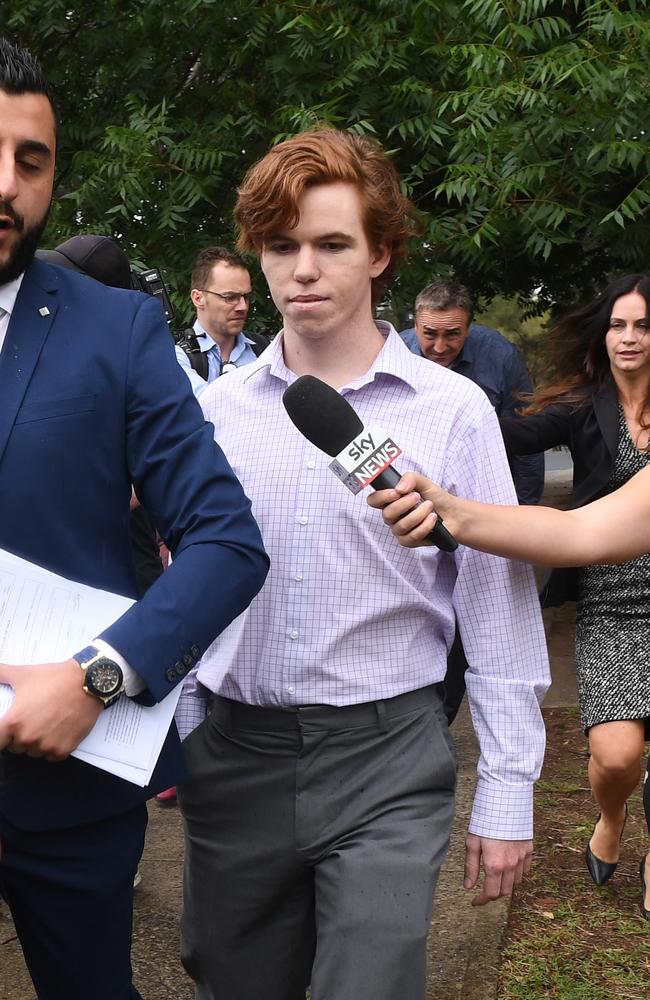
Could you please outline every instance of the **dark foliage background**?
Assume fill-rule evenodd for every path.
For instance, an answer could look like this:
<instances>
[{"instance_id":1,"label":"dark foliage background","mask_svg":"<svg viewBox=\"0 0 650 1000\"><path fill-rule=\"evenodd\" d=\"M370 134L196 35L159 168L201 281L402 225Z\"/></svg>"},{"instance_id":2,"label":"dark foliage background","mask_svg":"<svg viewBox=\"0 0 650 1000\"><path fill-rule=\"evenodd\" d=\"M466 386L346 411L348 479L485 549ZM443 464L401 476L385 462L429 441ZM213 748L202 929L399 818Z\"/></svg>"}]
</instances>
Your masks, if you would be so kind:
<instances>
[{"instance_id":1,"label":"dark foliage background","mask_svg":"<svg viewBox=\"0 0 650 1000\"><path fill-rule=\"evenodd\" d=\"M59 93L63 120L56 201L46 240L50 247L78 231L115 235L136 264L162 267L182 321L189 316L187 294L191 261L201 245L232 240L232 207L243 171L280 138L322 120L376 135L391 152L425 221L426 232L395 286L391 305L398 318L406 314L417 291L436 274L454 272L488 300L496 293L519 299L528 310L564 309L587 297L611 275L649 268L650 250L650 147L648 141L650 19L646 2L597 0L309 0L290 2L259 0L168 0L164 3L118 0L3 0L3 32L36 53ZM278 318L258 273L256 327L274 329Z\"/></svg>"}]
</instances>

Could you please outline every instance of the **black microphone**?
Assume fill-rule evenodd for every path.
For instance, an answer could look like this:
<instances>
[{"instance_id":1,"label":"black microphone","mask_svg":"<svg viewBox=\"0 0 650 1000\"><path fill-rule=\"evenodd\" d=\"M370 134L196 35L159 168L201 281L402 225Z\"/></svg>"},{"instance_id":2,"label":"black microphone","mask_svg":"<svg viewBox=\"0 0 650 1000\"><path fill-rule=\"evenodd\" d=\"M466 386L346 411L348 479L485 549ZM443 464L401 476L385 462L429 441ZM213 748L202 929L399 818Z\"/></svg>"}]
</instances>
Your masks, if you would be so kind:
<instances>
[{"instance_id":1,"label":"black microphone","mask_svg":"<svg viewBox=\"0 0 650 1000\"><path fill-rule=\"evenodd\" d=\"M290 419L303 436L323 452L335 458L340 457L344 450L363 435L365 428L358 415L348 401L333 388L314 376L304 375L297 378L283 393L283 403ZM391 452L389 448L384 450L383 470L369 481L373 489L387 489L395 487L401 476L388 461ZM439 516L436 524L428 536L429 540L443 551L450 552L458 548L458 542L444 526ZM400 450L390 441L396 456Z\"/></svg>"}]
</instances>

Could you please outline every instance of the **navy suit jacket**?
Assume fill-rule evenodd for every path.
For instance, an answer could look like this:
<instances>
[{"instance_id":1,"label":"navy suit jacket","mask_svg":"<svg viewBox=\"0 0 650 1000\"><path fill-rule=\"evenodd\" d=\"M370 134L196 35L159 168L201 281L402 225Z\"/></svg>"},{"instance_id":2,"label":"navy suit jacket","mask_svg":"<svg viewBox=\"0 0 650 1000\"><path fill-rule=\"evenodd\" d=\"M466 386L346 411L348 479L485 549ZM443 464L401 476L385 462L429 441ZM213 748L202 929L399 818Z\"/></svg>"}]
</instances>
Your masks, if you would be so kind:
<instances>
[{"instance_id":1,"label":"navy suit jacket","mask_svg":"<svg viewBox=\"0 0 650 1000\"><path fill-rule=\"evenodd\" d=\"M175 358L172 339L155 298L104 286L87 277L35 260L25 273L0 356L0 546L71 579L128 596L138 596L129 535L129 501L132 484L174 557L170 569L102 637L120 652L146 682L149 699L160 701L188 672L216 635L245 609L265 579L268 561L247 499L217 443ZM22 829L63 828L118 813L181 777L181 749L175 731L170 734L151 784L145 790L71 758L58 764L5 752L0 790L0 814Z\"/></svg>"},{"instance_id":2,"label":"navy suit jacket","mask_svg":"<svg viewBox=\"0 0 650 1000\"><path fill-rule=\"evenodd\" d=\"M473 381L486 393L498 416L516 417L517 412L523 404L519 394L525 396L533 392L532 383L522 356L515 346L496 330L476 323L472 323L462 351L449 367ZM519 502L525 504L537 504L542 496L544 485L544 454L528 454L524 456L509 454L511 471ZM422 357L415 328L402 331L401 337L412 352Z\"/></svg>"}]
</instances>

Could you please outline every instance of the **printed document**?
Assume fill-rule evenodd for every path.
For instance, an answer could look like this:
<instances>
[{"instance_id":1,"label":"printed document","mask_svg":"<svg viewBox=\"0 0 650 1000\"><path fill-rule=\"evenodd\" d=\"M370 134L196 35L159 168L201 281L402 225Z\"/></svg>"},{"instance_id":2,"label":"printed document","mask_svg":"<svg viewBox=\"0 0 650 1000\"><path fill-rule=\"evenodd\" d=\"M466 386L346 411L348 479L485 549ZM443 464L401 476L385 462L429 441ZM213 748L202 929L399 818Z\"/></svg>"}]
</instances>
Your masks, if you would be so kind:
<instances>
[{"instance_id":1,"label":"printed document","mask_svg":"<svg viewBox=\"0 0 650 1000\"><path fill-rule=\"evenodd\" d=\"M88 644L132 605L133 600L71 581L0 549L0 662L15 664L55 662L65 660ZM151 707L145 707L124 696L101 714L92 730L71 755L144 787L149 781L173 718L182 685L178 685L163 701ZM13 700L13 689L8 685L0 683L0 717L7 711Z\"/></svg>"}]
</instances>

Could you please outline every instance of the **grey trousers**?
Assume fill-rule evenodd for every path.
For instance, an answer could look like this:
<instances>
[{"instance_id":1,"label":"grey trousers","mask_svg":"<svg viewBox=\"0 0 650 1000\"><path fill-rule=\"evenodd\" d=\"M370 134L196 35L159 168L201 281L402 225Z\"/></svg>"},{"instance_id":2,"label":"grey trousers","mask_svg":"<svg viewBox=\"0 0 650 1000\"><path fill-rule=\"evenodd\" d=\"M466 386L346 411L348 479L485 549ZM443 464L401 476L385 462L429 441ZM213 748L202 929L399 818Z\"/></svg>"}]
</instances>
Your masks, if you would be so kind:
<instances>
[{"instance_id":1,"label":"grey trousers","mask_svg":"<svg viewBox=\"0 0 650 1000\"><path fill-rule=\"evenodd\" d=\"M455 754L437 691L432 687L384 701L341 708L313 706L288 711L258 708L215 697L210 717L184 742L190 778L178 791L187 832L181 960L196 984L196 1000L304 1000L306 987L311 984L312 1000L424 1000L426 941L436 880L447 848L452 821L456 766Z\"/></svg>"}]
</instances>

